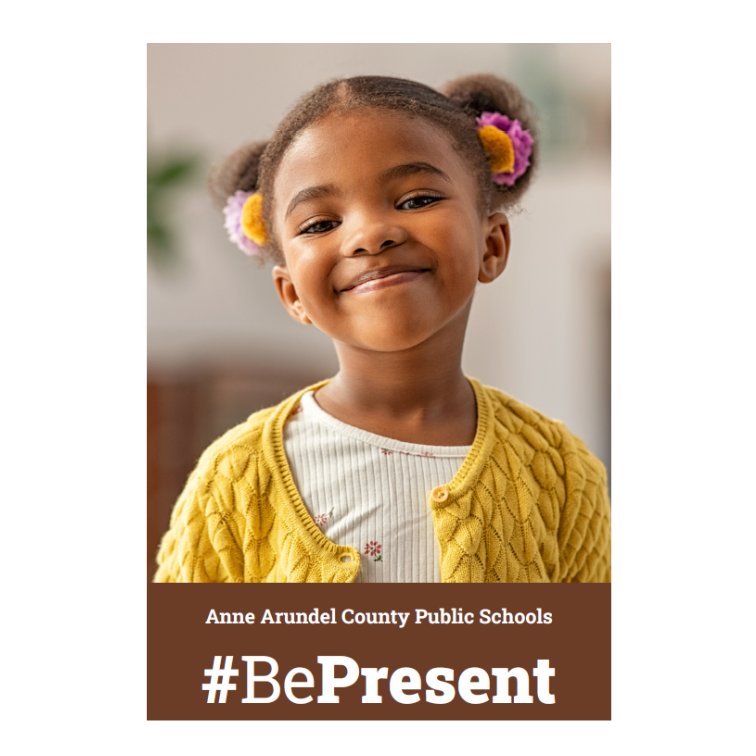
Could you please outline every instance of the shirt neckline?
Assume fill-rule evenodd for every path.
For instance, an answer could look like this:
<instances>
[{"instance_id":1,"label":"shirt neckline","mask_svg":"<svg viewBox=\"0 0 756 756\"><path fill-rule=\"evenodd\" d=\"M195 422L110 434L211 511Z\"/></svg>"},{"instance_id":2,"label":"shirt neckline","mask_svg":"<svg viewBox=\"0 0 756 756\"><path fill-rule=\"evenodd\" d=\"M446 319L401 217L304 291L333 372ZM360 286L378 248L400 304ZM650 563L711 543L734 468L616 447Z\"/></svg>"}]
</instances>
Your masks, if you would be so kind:
<instances>
[{"instance_id":1,"label":"shirt neckline","mask_svg":"<svg viewBox=\"0 0 756 756\"><path fill-rule=\"evenodd\" d=\"M334 544L318 527L308 513L293 479L283 446L283 429L286 421L306 391L315 391L330 382L323 380L298 392L273 409L263 426L263 452L271 476L286 492L283 516L292 523L297 531L340 562L336 572L345 579L337 582L353 582L360 568L361 554L356 548ZM466 377L475 391L477 410L477 424L476 435L471 448L456 475L446 487L450 494L444 502L429 501L429 506L435 510L453 506L472 489L487 463L495 442L493 410L486 388L470 376ZM442 559L442 581L446 582L443 563ZM343 561L347 555L352 561L347 564Z\"/></svg>"},{"instance_id":2,"label":"shirt neckline","mask_svg":"<svg viewBox=\"0 0 756 756\"><path fill-rule=\"evenodd\" d=\"M342 422L325 411L317 402L314 391L307 391L301 398L299 403L302 407L302 414L315 421L329 427L339 434L379 448L394 452L422 457L447 458L465 458L470 452L472 445L462 446L440 446L420 444L405 442L369 432Z\"/></svg>"}]
</instances>

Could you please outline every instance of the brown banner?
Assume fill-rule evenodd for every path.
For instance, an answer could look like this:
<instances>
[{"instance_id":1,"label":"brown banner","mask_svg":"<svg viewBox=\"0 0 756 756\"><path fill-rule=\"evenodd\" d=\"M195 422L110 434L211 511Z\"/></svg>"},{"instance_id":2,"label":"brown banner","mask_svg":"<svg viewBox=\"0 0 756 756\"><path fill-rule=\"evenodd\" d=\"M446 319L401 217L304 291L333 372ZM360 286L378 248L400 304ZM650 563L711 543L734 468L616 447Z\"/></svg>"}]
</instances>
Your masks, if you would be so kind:
<instances>
[{"instance_id":1,"label":"brown banner","mask_svg":"<svg viewBox=\"0 0 756 756\"><path fill-rule=\"evenodd\" d=\"M611 718L611 585L435 585L148 585L148 720L285 719L379 720L492 719L606 720Z\"/></svg>"}]
</instances>

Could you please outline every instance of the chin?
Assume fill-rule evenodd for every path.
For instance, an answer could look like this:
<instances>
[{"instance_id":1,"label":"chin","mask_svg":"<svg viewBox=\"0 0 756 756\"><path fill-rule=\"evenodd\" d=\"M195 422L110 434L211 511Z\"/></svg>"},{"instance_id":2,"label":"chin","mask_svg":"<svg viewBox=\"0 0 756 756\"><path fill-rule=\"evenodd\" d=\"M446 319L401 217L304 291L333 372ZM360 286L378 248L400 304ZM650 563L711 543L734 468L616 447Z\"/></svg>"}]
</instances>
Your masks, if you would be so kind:
<instances>
[{"instance_id":1,"label":"chin","mask_svg":"<svg viewBox=\"0 0 756 756\"><path fill-rule=\"evenodd\" d=\"M368 350L380 352L399 352L408 350L418 346L428 339L431 334L425 333L419 333L415 330L410 333L393 331L379 334L371 333L369 337L360 339L358 346Z\"/></svg>"}]
</instances>

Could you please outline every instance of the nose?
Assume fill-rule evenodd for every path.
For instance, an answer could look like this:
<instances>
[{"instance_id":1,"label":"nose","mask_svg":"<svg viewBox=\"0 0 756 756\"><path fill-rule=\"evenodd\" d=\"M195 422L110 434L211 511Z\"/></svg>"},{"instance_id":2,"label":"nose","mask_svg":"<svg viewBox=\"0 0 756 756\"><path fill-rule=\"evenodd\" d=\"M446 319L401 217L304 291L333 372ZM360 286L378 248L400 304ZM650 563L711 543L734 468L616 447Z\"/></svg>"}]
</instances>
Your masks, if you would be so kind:
<instances>
[{"instance_id":1,"label":"nose","mask_svg":"<svg viewBox=\"0 0 756 756\"><path fill-rule=\"evenodd\" d=\"M389 248L397 246L407 240L408 234L405 228L401 225L391 222L381 216L363 217L355 220L355 227L352 233L345 238L343 249L346 256L353 256L366 254L371 255L377 254Z\"/></svg>"}]
</instances>

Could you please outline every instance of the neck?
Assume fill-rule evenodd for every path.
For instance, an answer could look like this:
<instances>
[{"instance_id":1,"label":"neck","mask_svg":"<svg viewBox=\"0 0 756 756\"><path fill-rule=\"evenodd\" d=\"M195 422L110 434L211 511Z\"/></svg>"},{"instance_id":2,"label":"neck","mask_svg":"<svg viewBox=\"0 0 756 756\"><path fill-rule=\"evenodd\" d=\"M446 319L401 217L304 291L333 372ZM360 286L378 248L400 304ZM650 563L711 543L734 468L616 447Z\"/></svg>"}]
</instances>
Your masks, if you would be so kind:
<instances>
[{"instance_id":1,"label":"neck","mask_svg":"<svg viewBox=\"0 0 756 756\"><path fill-rule=\"evenodd\" d=\"M335 341L341 369L330 383L317 393L317 401L326 412L349 424L380 435L413 443L450 446L471 444L475 436L476 412L474 393L460 367L466 322L466 317L463 322L436 334L430 339L412 348L396 352L378 352L357 348Z\"/></svg>"}]
</instances>

